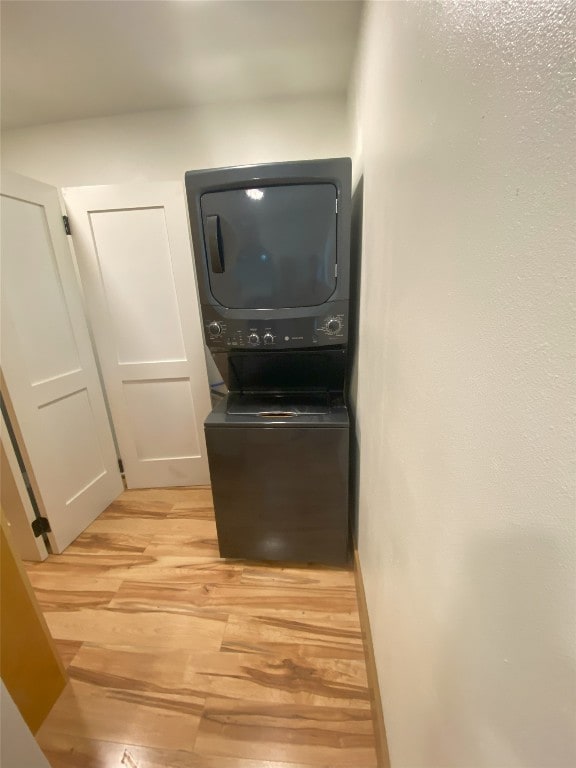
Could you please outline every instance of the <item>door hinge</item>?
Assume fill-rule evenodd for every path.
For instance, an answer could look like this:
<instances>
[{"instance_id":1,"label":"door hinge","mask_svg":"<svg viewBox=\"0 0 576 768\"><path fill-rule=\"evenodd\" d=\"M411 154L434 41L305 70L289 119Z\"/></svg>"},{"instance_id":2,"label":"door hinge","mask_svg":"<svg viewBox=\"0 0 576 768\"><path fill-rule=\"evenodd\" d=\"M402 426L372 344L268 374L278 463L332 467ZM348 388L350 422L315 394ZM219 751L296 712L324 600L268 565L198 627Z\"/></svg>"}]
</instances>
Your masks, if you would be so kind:
<instances>
[{"instance_id":1,"label":"door hinge","mask_svg":"<svg viewBox=\"0 0 576 768\"><path fill-rule=\"evenodd\" d=\"M65 215L61 218L63 218L63 222L66 235L71 235L71 230L70 226L69 217Z\"/></svg>"},{"instance_id":2,"label":"door hinge","mask_svg":"<svg viewBox=\"0 0 576 768\"><path fill-rule=\"evenodd\" d=\"M118 464L119 470L121 474L124 474L124 467L123 462L121 458L118 458Z\"/></svg>"},{"instance_id":3,"label":"door hinge","mask_svg":"<svg viewBox=\"0 0 576 768\"><path fill-rule=\"evenodd\" d=\"M45 517L38 517L32 522L31 526L35 537L39 537L43 534L50 533L51 529L48 519Z\"/></svg>"}]
</instances>

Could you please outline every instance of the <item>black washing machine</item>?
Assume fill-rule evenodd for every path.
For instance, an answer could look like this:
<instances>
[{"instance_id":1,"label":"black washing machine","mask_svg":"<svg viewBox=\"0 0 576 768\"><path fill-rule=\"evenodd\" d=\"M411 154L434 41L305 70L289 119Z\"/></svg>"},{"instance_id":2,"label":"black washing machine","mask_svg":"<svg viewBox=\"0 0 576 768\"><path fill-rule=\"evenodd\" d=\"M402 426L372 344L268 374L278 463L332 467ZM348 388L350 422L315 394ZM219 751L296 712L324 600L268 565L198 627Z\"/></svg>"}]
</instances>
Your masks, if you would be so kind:
<instances>
[{"instance_id":1,"label":"black washing machine","mask_svg":"<svg viewBox=\"0 0 576 768\"><path fill-rule=\"evenodd\" d=\"M349 422L347 409L340 398L320 393L264 394L245 394L233 393L215 407L204 423L216 515L220 552L223 557L322 563L343 566L348 560L348 477Z\"/></svg>"}]
</instances>

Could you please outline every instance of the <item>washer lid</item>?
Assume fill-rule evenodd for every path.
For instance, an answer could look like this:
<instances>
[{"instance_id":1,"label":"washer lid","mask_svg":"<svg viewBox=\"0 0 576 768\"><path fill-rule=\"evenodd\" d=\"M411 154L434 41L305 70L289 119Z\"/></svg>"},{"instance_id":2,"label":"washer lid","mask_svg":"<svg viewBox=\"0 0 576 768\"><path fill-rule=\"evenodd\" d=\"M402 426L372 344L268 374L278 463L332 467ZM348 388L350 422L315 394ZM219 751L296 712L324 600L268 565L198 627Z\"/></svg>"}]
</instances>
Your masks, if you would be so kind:
<instances>
[{"instance_id":1,"label":"washer lid","mask_svg":"<svg viewBox=\"0 0 576 768\"><path fill-rule=\"evenodd\" d=\"M251 393L233 393L228 397L227 413L231 415L252 415L267 418L278 416L290 417L308 415L325 415L331 412L327 393L315 394L305 393L299 394Z\"/></svg>"},{"instance_id":2,"label":"washer lid","mask_svg":"<svg viewBox=\"0 0 576 768\"><path fill-rule=\"evenodd\" d=\"M350 425L346 406L341 401L339 404L329 403L324 394L324 404L314 404L313 401L303 402L301 395L277 398L269 395L240 395L233 393L220 401L213 409L204 422L207 429L216 427L299 428L321 427L330 428L346 428Z\"/></svg>"}]
</instances>

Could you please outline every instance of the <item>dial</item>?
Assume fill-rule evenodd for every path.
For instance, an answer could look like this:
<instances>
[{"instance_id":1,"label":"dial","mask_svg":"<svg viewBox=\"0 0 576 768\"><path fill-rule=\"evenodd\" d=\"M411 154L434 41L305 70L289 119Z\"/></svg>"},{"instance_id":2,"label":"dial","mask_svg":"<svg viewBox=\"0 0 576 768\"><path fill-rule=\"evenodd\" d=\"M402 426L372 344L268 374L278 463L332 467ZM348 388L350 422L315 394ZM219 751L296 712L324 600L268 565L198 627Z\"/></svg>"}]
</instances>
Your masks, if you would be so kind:
<instances>
[{"instance_id":1,"label":"dial","mask_svg":"<svg viewBox=\"0 0 576 768\"><path fill-rule=\"evenodd\" d=\"M337 334L342 328L342 323L340 319L334 317L330 317L326 324L326 330L332 334Z\"/></svg>"},{"instance_id":2,"label":"dial","mask_svg":"<svg viewBox=\"0 0 576 768\"><path fill-rule=\"evenodd\" d=\"M248 337L248 342L253 345L255 345L259 343L260 342L260 338L258 334L256 333L250 333Z\"/></svg>"},{"instance_id":3,"label":"dial","mask_svg":"<svg viewBox=\"0 0 576 768\"><path fill-rule=\"evenodd\" d=\"M271 344L274 342L274 338L272 334L268 332L264 334L263 339L264 344Z\"/></svg>"},{"instance_id":4,"label":"dial","mask_svg":"<svg viewBox=\"0 0 576 768\"><path fill-rule=\"evenodd\" d=\"M222 331L222 327L220 323L216 321L211 321L208 327L211 336L213 337L217 337L221 335Z\"/></svg>"}]
</instances>

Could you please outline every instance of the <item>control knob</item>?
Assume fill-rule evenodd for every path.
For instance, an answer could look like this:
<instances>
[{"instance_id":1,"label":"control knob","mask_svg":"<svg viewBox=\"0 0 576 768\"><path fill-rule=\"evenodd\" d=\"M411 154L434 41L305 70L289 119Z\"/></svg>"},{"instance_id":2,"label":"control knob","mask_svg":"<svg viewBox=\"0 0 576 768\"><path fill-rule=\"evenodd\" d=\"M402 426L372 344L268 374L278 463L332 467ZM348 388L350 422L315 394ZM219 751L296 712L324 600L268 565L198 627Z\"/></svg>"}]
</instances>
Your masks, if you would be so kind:
<instances>
[{"instance_id":1,"label":"control knob","mask_svg":"<svg viewBox=\"0 0 576 768\"><path fill-rule=\"evenodd\" d=\"M340 319L333 317L328 319L326 324L326 328L331 334L335 334L339 332L342 328L342 323Z\"/></svg>"},{"instance_id":2,"label":"control knob","mask_svg":"<svg viewBox=\"0 0 576 768\"><path fill-rule=\"evenodd\" d=\"M268 332L264 334L263 339L264 344L272 344L274 340L273 334Z\"/></svg>"},{"instance_id":3,"label":"control knob","mask_svg":"<svg viewBox=\"0 0 576 768\"><path fill-rule=\"evenodd\" d=\"M212 337L216 337L220 336L222 332L222 328L219 322L215 321L211 321L208 327L210 334Z\"/></svg>"},{"instance_id":4,"label":"control knob","mask_svg":"<svg viewBox=\"0 0 576 768\"><path fill-rule=\"evenodd\" d=\"M259 343L260 339L257 333L250 333L248 337L248 342L253 345L255 345Z\"/></svg>"}]
</instances>

